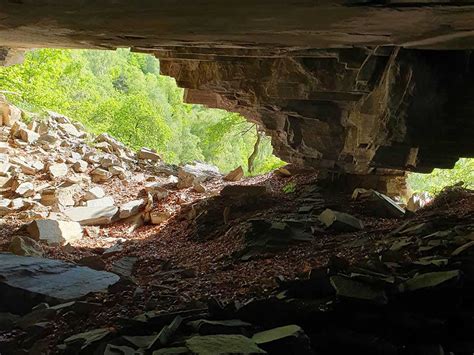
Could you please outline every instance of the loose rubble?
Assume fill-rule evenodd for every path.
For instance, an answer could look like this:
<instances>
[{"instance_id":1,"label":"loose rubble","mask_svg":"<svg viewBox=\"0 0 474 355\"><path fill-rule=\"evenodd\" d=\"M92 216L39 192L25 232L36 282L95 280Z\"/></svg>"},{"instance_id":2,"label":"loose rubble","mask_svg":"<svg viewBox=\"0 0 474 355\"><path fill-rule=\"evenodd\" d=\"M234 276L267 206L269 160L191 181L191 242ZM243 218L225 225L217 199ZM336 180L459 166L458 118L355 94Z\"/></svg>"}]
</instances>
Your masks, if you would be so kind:
<instances>
[{"instance_id":1,"label":"loose rubble","mask_svg":"<svg viewBox=\"0 0 474 355\"><path fill-rule=\"evenodd\" d=\"M474 283L474 192L457 187L446 191L423 208L409 214L399 203L376 191L358 189L352 197L320 187L317 173L302 172L286 167L261 177L242 178L241 167L224 176L211 166L199 163L179 167L163 163L159 154L145 147L136 154L109 135L93 136L67 117L51 112L45 120L33 119L28 126L19 121L21 114L13 106L0 131L0 212L3 230L0 259L0 350L1 354L31 353L48 354L125 354L218 353L325 354L352 353L377 354L461 354L474 352L472 306Z\"/></svg>"}]
</instances>

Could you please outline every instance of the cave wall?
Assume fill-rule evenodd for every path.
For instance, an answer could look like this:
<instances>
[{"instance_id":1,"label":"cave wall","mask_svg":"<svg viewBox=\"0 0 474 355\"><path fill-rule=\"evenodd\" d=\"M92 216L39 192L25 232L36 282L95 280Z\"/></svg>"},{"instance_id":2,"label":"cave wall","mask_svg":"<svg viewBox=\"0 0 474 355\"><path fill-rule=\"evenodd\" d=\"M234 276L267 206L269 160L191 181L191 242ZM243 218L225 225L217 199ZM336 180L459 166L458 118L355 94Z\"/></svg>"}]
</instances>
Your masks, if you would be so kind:
<instances>
[{"instance_id":1,"label":"cave wall","mask_svg":"<svg viewBox=\"0 0 474 355\"><path fill-rule=\"evenodd\" d=\"M408 170L428 172L436 167L451 168L459 157L474 156L472 92L474 88L471 51L474 46L474 1L455 2L375 1L356 0L344 1L274 0L250 1L184 0L180 1L70 0L22 0L18 1L0 1L0 46L6 48L37 47L104 48L129 46L138 51L152 53L160 58L162 74L174 76L180 86L186 88L185 101L240 112L271 135L276 154L286 161L339 173L397 176Z\"/></svg>"}]
</instances>

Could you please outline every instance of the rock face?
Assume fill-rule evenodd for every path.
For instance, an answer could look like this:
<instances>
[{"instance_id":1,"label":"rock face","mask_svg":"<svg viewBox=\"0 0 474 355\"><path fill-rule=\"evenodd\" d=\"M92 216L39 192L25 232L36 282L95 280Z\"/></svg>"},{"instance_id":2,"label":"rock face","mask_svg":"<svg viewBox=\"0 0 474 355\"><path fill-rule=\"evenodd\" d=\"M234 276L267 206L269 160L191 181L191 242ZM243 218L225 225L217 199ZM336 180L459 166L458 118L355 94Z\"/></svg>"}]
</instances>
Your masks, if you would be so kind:
<instances>
[{"instance_id":1,"label":"rock face","mask_svg":"<svg viewBox=\"0 0 474 355\"><path fill-rule=\"evenodd\" d=\"M469 50L474 47L474 25L471 20L474 13L471 0L461 3L428 1L423 3L413 1L368 2L357 0L316 2L309 0L294 2L267 0L257 2L232 0L224 3L216 0L202 2L184 1L178 8L173 2L161 3L147 1L139 5L123 0L113 1L113 11L109 11L111 2L41 0L33 2L10 2L1 8L2 26L0 33L4 47L0 53L0 62L14 52L11 48L51 46L96 48L130 46L135 50L152 53L161 59L161 72L176 78L179 85L187 89L186 101L241 112L250 120L258 123L271 137L277 154L288 162L357 174L393 176L406 169L427 172L436 167L450 168L459 156L474 156L472 98L474 71L468 70L474 62Z\"/></svg>"},{"instance_id":2,"label":"rock face","mask_svg":"<svg viewBox=\"0 0 474 355\"><path fill-rule=\"evenodd\" d=\"M0 254L0 304L11 312L22 313L30 310L32 306L44 301L51 303L59 303L78 298L83 296L90 292L98 292L117 282L119 277L111 273L95 271L91 269L60 261L34 257L24 257L11 254Z\"/></svg>"}]
</instances>

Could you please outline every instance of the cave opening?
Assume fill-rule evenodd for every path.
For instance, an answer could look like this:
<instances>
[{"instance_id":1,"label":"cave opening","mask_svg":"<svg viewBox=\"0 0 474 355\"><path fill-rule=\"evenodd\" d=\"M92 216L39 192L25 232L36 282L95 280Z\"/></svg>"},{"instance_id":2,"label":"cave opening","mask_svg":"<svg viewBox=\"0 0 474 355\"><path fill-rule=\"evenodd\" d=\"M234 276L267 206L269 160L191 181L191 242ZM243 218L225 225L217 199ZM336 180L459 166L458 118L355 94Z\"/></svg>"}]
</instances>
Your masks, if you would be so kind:
<instances>
[{"instance_id":1,"label":"cave opening","mask_svg":"<svg viewBox=\"0 0 474 355\"><path fill-rule=\"evenodd\" d=\"M235 0L129 1L122 0L4 1L0 10L0 229L0 353L5 354L220 354L224 353L323 354L357 353L405 355L474 353L474 267L473 114L472 95L474 89L472 3L396 2ZM23 65L11 66L26 53Z\"/></svg>"}]
</instances>

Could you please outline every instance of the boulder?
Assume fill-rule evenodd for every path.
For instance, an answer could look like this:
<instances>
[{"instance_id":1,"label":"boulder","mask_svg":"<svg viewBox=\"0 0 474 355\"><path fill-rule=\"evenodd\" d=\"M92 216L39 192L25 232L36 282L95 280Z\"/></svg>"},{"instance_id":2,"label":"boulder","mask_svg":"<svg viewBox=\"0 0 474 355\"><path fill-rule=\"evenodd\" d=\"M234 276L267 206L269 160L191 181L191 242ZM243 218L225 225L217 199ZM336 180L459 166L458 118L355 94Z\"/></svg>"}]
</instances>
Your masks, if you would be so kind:
<instances>
[{"instance_id":1,"label":"boulder","mask_svg":"<svg viewBox=\"0 0 474 355\"><path fill-rule=\"evenodd\" d=\"M22 183L16 188L15 193L23 197L30 197L34 195L35 194L35 190L33 184L29 182L25 182L23 183Z\"/></svg>"},{"instance_id":2,"label":"boulder","mask_svg":"<svg viewBox=\"0 0 474 355\"><path fill-rule=\"evenodd\" d=\"M88 167L88 163L86 161L82 160L77 160L72 166L73 170L77 173L82 173L86 171Z\"/></svg>"},{"instance_id":3,"label":"boulder","mask_svg":"<svg viewBox=\"0 0 474 355\"><path fill-rule=\"evenodd\" d=\"M1 154L8 153L11 148L10 149L10 145L6 142L0 142L0 152Z\"/></svg>"},{"instance_id":4,"label":"boulder","mask_svg":"<svg viewBox=\"0 0 474 355\"><path fill-rule=\"evenodd\" d=\"M106 194L104 190L100 187L97 186L92 188L87 192L86 192L83 198L83 200L88 201L88 200L99 199L105 197Z\"/></svg>"},{"instance_id":5,"label":"boulder","mask_svg":"<svg viewBox=\"0 0 474 355\"><path fill-rule=\"evenodd\" d=\"M39 134L33 131L28 129L20 128L18 132L18 134L21 139L22 140L30 144L34 143L35 142L40 138Z\"/></svg>"},{"instance_id":6,"label":"boulder","mask_svg":"<svg viewBox=\"0 0 474 355\"><path fill-rule=\"evenodd\" d=\"M126 203L121 206L120 205L120 209L119 218L123 219L127 218L136 214L143 208L144 208L146 204L146 200L144 199L140 199L138 200L134 200Z\"/></svg>"},{"instance_id":7,"label":"boulder","mask_svg":"<svg viewBox=\"0 0 474 355\"><path fill-rule=\"evenodd\" d=\"M230 354L252 354L267 353L259 347L253 340L241 335L208 335L206 336L195 336L186 340L185 343L186 347L193 353L198 354L221 354L225 353Z\"/></svg>"},{"instance_id":8,"label":"boulder","mask_svg":"<svg viewBox=\"0 0 474 355\"><path fill-rule=\"evenodd\" d=\"M68 168L66 164L64 163L56 163L58 164L53 164L49 166L48 171L50 175L51 178L54 179L58 178L63 177L68 174Z\"/></svg>"},{"instance_id":9,"label":"boulder","mask_svg":"<svg viewBox=\"0 0 474 355\"><path fill-rule=\"evenodd\" d=\"M89 207L103 207L114 206L115 204L115 202L113 198L109 196L107 196L105 197L86 201L86 206Z\"/></svg>"},{"instance_id":10,"label":"boulder","mask_svg":"<svg viewBox=\"0 0 474 355\"><path fill-rule=\"evenodd\" d=\"M147 148L143 147L145 148L141 148L139 152L137 153L137 157L138 159L147 160L145 159L151 160L156 162L157 161L161 160L161 157L155 152L157 151Z\"/></svg>"},{"instance_id":11,"label":"boulder","mask_svg":"<svg viewBox=\"0 0 474 355\"><path fill-rule=\"evenodd\" d=\"M233 170L227 174L224 178L225 181L231 181L233 182L241 180L243 178L244 174L243 168L240 165L239 167L234 170Z\"/></svg>"},{"instance_id":12,"label":"boulder","mask_svg":"<svg viewBox=\"0 0 474 355\"><path fill-rule=\"evenodd\" d=\"M98 183L104 183L108 181L112 176L112 174L108 171L101 168L97 168L93 170L90 174L93 182Z\"/></svg>"},{"instance_id":13,"label":"boulder","mask_svg":"<svg viewBox=\"0 0 474 355\"><path fill-rule=\"evenodd\" d=\"M399 285L399 291L415 291L423 289L430 289L444 285L449 284L455 284L459 282L461 278L461 272L458 270L451 270L447 271L431 272L417 275L410 279Z\"/></svg>"},{"instance_id":14,"label":"boulder","mask_svg":"<svg viewBox=\"0 0 474 355\"><path fill-rule=\"evenodd\" d=\"M320 222L324 224L327 228L335 230L341 232L349 232L362 230L364 227L362 221L348 214L331 210L332 209L327 209L319 215Z\"/></svg>"},{"instance_id":15,"label":"boulder","mask_svg":"<svg viewBox=\"0 0 474 355\"><path fill-rule=\"evenodd\" d=\"M164 222L169 219L172 215L172 212L167 210L163 210L165 211L154 211L150 213L150 219L152 224L160 224Z\"/></svg>"},{"instance_id":16,"label":"boulder","mask_svg":"<svg viewBox=\"0 0 474 355\"><path fill-rule=\"evenodd\" d=\"M39 257L43 256L43 249L41 245L34 240L30 238L22 236L14 236L11 241L9 247L9 251L16 255L25 256L39 256Z\"/></svg>"},{"instance_id":17,"label":"boulder","mask_svg":"<svg viewBox=\"0 0 474 355\"><path fill-rule=\"evenodd\" d=\"M73 222L60 221L52 219L43 219L41 220L35 220L28 225L27 230L30 235L34 240L43 241L51 245L62 245L68 243L73 242L82 238L82 229L79 223Z\"/></svg>"},{"instance_id":18,"label":"boulder","mask_svg":"<svg viewBox=\"0 0 474 355\"><path fill-rule=\"evenodd\" d=\"M58 125L61 130L68 135L71 136L81 138L79 137L83 137L87 134L84 132L82 132L77 129L73 124L67 123L63 123L65 124L60 124Z\"/></svg>"},{"instance_id":19,"label":"boulder","mask_svg":"<svg viewBox=\"0 0 474 355\"><path fill-rule=\"evenodd\" d=\"M109 206L105 207L76 207L65 210L64 213L68 218L83 225L97 225L108 224L112 222L118 211L118 208L114 206Z\"/></svg>"},{"instance_id":20,"label":"boulder","mask_svg":"<svg viewBox=\"0 0 474 355\"><path fill-rule=\"evenodd\" d=\"M74 264L56 260L42 258L18 256L17 255L0 253L0 308L15 313L24 313L30 310L34 306L42 302L46 302L50 304L59 304L82 297L91 292L97 292L105 290L108 286L116 283L120 279L116 274L100 271L96 271L86 267L81 267Z\"/></svg>"}]
</instances>

